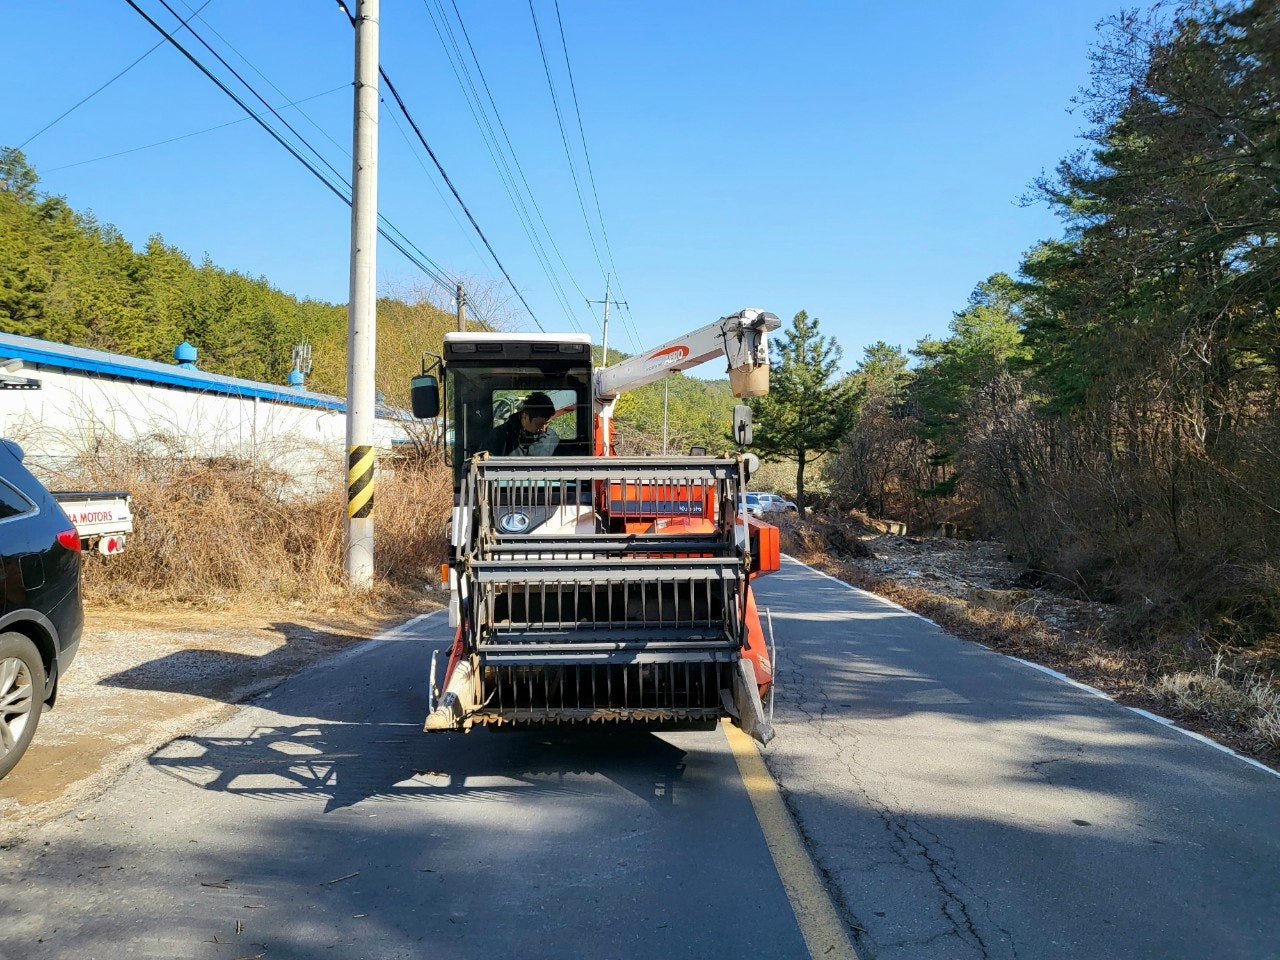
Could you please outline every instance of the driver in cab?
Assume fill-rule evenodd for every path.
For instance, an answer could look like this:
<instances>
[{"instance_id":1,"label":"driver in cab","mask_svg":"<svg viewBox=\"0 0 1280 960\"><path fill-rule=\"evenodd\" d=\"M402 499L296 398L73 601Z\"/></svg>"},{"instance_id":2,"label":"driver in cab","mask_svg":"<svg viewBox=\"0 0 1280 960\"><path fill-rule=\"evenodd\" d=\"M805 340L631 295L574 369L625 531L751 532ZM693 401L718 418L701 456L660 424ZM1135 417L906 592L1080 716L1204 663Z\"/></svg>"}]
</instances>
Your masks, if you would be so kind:
<instances>
[{"instance_id":1,"label":"driver in cab","mask_svg":"<svg viewBox=\"0 0 1280 960\"><path fill-rule=\"evenodd\" d=\"M526 397L516 412L492 429L482 445L483 449L496 456L552 456L560 438L548 425L555 412L555 407L548 395L542 392L533 392Z\"/></svg>"}]
</instances>

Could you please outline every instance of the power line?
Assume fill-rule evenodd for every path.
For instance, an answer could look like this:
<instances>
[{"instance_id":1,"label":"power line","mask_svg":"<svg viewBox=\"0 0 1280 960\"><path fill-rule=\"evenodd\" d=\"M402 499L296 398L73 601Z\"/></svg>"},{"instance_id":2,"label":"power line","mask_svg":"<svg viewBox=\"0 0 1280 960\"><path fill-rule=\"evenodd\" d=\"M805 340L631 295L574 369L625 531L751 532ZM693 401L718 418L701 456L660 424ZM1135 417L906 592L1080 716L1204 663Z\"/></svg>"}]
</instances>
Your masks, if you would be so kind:
<instances>
[{"instance_id":1,"label":"power line","mask_svg":"<svg viewBox=\"0 0 1280 960\"><path fill-rule=\"evenodd\" d=\"M541 332L546 332L544 328L505 268L469 209L466 205L435 153L428 143L385 70L380 67L379 72L400 109L465 214L509 284ZM126 0L132 4L133 0Z\"/></svg>"},{"instance_id":2,"label":"power line","mask_svg":"<svg viewBox=\"0 0 1280 960\"><path fill-rule=\"evenodd\" d=\"M384 215L378 213L379 234L386 239L412 263L420 268L437 283L447 288L455 288L458 281L415 244ZM192 27L191 33L261 102L316 156L320 159L349 191L352 187L346 177L337 170L286 120L215 50L196 33ZM283 96L283 91L214 28L210 30L252 70ZM349 157L350 153L338 143L304 111L298 111L305 119L341 151ZM160 1L171 14L177 16L165 0ZM422 260L417 259L407 251L406 247L411 248ZM399 240L392 237L388 231L395 233Z\"/></svg>"},{"instance_id":3,"label":"power line","mask_svg":"<svg viewBox=\"0 0 1280 960\"><path fill-rule=\"evenodd\" d=\"M573 103L593 197L604 243L614 278L618 279L618 272L609 241L597 190L578 99L559 4L559 0L555 0L556 16ZM640 348L637 339L638 332L628 304L624 298L621 302L625 308L630 325L630 334L637 352ZM618 284L619 296L623 294L620 280Z\"/></svg>"},{"instance_id":4,"label":"power line","mask_svg":"<svg viewBox=\"0 0 1280 960\"><path fill-rule=\"evenodd\" d=\"M276 117L294 137L350 189L350 184L343 175L304 137L247 81L192 27L188 23L187 28L193 37L213 55L235 78L246 89ZM161 5L175 18L181 19L166 0L160 0Z\"/></svg>"},{"instance_id":5,"label":"power line","mask_svg":"<svg viewBox=\"0 0 1280 960\"><path fill-rule=\"evenodd\" d=\"M465 214L514 292L540 330L546 331L500 261L489 242L422 133L385 70L379 67L379 72L411 127ZM354 29L357 20L345 5L344 0L337 0L338 7L348 18Z\"/></svg>"},{"instance_id":6,"label":"power line","mask_svg":"<svg viewBox=\"0 0 1280 960\"><path fill-rule=\"evenodd\" d=\"M544 233L570 282L584 301L587 297L571 271L544 217L510 137L456 1L451 0L451 5L479 77L492 112L522 184ZM526 209L519 191L512 178L508 191L519 210ZM530 237L536 248L542 248L530 219ZM554 287L558 289L559 285L552 275L549 257L545 269ZM562 304L572 320L574 309L568 305L567 298L562 297ZM484 122L497 147L496 140L486 114ZM499 147L498 152L501 156L501 165L510 174L504 155ZM441 0L435 0L437 6L442 7ZM469 73L463 63L463 71ZM485 112L481 104L481 114Z\"/></svg>"},{"instance_id":7,"label":"power line","mask_svg":"<svg viewBox=\"0 0 1280 960\"><path fill-rule=\"evenodd\" d=\"M192 16L196 19L200 19L214 36L224 44L256 74L270 86L283 99L287 100L288 96L280 87L260 70L205 18L199 16L200 11L198 9ZM302 117L349 160L351 156L350 149L336 140L308 114L304 111L298 110ZM296 101L292 103L286 103L285 107L294 106L301 101ZM183 5L190 9L190 3L183 0Z\"/></svg>"},{"instance_id":8,"label":"power line","mask_svg":"<svg viewBox=\"0 0 1280 960\"><path fill-rule=\"evenodd\" d=\"M249 117L242 117L215 126L118 152L46 169L43 173L52 173L82 165L119 157L213 132L242 123L250 119ZM284 105L290 107L349 88L347 83L330 90Z\"/></svg>"},{"instance_id":9,"label":"power line","mask_svg":"<svg viewBox=\"0 0 1280 960\"><path fill-rule=\"evenodd\" d=\"M69 108L53 120L37 131L20 144L16 149L21 150L34 140L127 73L158 49L166 42L162 39L118 73ZM205 0L204 4L189 16L188 20L195 18L213 0ZM185 29L187 22L179 18Z\"/></svg>"},{"instance_id":10,"label":"power line","mask_svg":"<svg viewBox=\"0 0 1280 960\"><path fill-rule=\"evenodd\" d=\"M286 140L189 51L170 33L139 7L135 0L124 0L185 57L214 83L314 176L349 207L352 202L350 195L343 192L292 145ZM429 265L421 261L406 249L406 241L399 240L387 229L380 227L379 233L417 267L437 281L447 281L450 286L456 283L442 271L438 272ZM350 190L350 184L340 177L340 181Z\"/></svg>"},{"instance_id":11,"label":"power line","mask_svg":"<svg viewBox=\"0 0 1280 960\"><path fill-rule=\"evenodd\" d=\"M435 3L439 18L427 0L422 0L453 72L508 196L514 207L521 225L532 246L540 266L563 310L577 328L582 329L573 316L569 300L554 272L550 259L533 223L533 219L516 185L514 176L500 147L447 15L439 1ZM477 61L476 65L483 81L483 72ZM465 25L459 20L465 36Z\"/></svg>"},{"instance_id":12,"label":"power line","mask_svg":"<svg viewBox=\"0 0 1280 960\"><path fill-rule=\"evenodd\" d=\"M485 256L476 242L472 234L459 216L453 203L448 200L434 177L431 176L426 163L409 137L397 114L388 110L388 115L411 154L427 178L442 205L466 240L471 250L480 260Z\"/></svg>"},{"instance_id":13,"label":"power line","mask_svg":"<svg viewBox=\"0 0 1280 960\"><path fill-rule=\"evenodd\" d=\"M569 145L559 104L534 6L533 0L529 0L529 8L549 90L571 176L573 181L592 247L602 276L606 273L586 210L581 188Z\"/></svg>"}]
</instances>

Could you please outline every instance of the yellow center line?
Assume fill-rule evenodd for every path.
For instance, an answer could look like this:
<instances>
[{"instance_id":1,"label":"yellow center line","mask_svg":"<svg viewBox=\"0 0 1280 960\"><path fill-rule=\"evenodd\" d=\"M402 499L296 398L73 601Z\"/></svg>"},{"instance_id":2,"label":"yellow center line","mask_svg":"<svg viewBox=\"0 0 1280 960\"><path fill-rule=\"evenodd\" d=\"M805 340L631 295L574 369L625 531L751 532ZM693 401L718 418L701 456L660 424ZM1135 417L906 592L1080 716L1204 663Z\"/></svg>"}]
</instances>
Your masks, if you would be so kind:
<instances>
[{"instance_id":1,"label":"yellow center line","mask_svg":"<svg viewBox=\"0 0 1280 960\"><path fill-rule=\"evenodd\" d=\"M765 766L754 741L735 726L726 722L723 727L766 842L811 957L815 960L857 960L857 955L846 929L817 873L774 781Z\"/></svg>"}]
</instances>

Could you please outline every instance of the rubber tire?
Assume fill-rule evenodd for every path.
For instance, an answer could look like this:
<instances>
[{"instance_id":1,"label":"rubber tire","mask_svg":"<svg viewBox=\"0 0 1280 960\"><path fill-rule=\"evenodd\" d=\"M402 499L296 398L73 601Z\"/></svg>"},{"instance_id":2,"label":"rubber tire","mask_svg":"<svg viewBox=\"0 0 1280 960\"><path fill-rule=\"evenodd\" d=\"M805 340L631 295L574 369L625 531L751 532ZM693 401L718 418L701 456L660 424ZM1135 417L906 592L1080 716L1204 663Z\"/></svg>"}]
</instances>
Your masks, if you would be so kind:
<instances>
[{"instance_id":1,"label":"rubber tire","mask_svg":"<svg viewBox=\"0 0 1280 960\"><path fill-rule=\"evenodd\" d=\"M13 660L21 661L31 678L31 692L27 720L15 743L7 749L0 739L0 779L4 778L19 762L34 737L43 706L46 673L40 653L30 639L20 633L11 632L0 634L0 663ZM0 708L2 710L8 691L0 688Z\"/></svg>"}]
</instances>

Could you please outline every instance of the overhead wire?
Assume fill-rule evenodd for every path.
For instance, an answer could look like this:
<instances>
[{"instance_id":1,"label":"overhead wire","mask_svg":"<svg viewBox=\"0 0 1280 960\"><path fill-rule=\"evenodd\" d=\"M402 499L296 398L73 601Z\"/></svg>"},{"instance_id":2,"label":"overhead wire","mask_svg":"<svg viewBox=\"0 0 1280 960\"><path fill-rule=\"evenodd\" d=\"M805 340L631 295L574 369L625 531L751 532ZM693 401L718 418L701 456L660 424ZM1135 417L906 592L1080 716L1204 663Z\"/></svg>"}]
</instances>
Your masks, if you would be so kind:
<instances>
[{"instance_id":1,"label":"overhead wire","mask_svg":"<svg viewBox=\"0 0 1280 960\"><path fill-rule=\"evenodd\" d=\"M484 259L485 255L476 243L472 233L459 216L453 203L447 198L437 182L436 178L431 175L426 163L414 145L396 113L389 110L388 115L404 143L427 178L442 205L459 230L474 254L480 259Z\"/></svg>"},{"instance_id":2,"label":"overhead wire","mask_svg":"<svg viewBox=\"0 0 1280 960\"><path fill-rule=\"evenodd\" d=\"M619 297L630 323L630 332L635 348L639 351L638 331L623 290L621 282L609 241L591 161L571 64L563 22L560 11L559 0L554 0L557 21L568 79L593 198L604 244L614 279L618 284Z\"/></svg>"},{"instance_id":3,"label":"overhead wire","mask_svg":"<svg viewBox=\"0 0 1280 960\"><path fill-rule=\"evenodd\" d=\"M214 48L188 23L187 28L193 37L221 63L243 87L268 109L301 144L326 167L350 193L352 186L348 178L325 157ZM377 219L386 229L379 228L379 232L413 263L425 268L429 265L428 274L436 281L451 287L457 284L441 266L429 257L379 211ZM162 6L175 18L182 19L166 0L159 0ZM238 56L261 76L260 72L241 54L235 51ZM405 246L413 249L421 261L414 258L407 253ZM396 234L396 238L391 237L386 231Z\"/></svg>"},{"instance_id":4,"label":"overhead wire","mask_svg":"<svg viewBox=\"0 0 1280 960\"><path fill-rule=\"evenodd\" d=\"M439 160L422 133L396 88L384 69L380 65L379 72L400 109L443 179L498 267L534 322L542 332L546 331L498 256Z\"/></svg>"},{"instance_id":5,"label":"overhead wire","mask_svg":"<svg viewBox=\"0 0 1280 960\"><path fill-rule=\"evenodd\" d=\"M43 172L52 173L87 164L115 158L196 137L245 122L251 118L243 117L197 131L105 155L45 169ZM347 83L329 90L284 105L288 107L319 98L349 88Z\"/></svg>"},{"instance_id":6,"label":"overhead wire","mask_svg":"<svg viewBox=\"0 0 1280 960\"><path fill-rule=\"evenodd\" d=\"M458 284L457 278L450 276L448 272L408 239L409 238L383 214L379 212L378 220L389 230L397 234L403 244L410 247L428 264L435 269L425 271L432 280L447 290L452 296ZM231 50L255 73L266 82L278 93L282 96L285 96L284 92L268 77L260 70L218 31L201 18L200 18L210 29L213 34L217 37ZM305 111L299 110L298 112L317 130L336 147L350 160L350 150L338 142L311 117ZM351 187L350 181L343 175L337 171L330 165L325 163L340 179L349 191ZM403 247L391 240L380 228L380 233L390 242L403 254L406 252ZM339 6L348 16L354 27L355 20L345 8L345 5L340 2ZM473 308L473 313L480 321L485 322L486 318L482 316L482 312ZM281 118L293 133L305 142L305 138L301 138L301 136L294 128ZM249 88L252 92L252 88L239 74L235 74L242 84ZM314 147L307 143L308 148L319 157L319 152ZM397 126L407 143L409 138L404 134L397 121ZM416 262L413 258L409 258L411 263L421 268L422 264ZM226 62L219 55L219 60L226 65ZM265 103L266 101L259 96L258 99ZM440 194L442 201L444 199L442 194ZM439 190L437 186L436 190L439 195ZM209 49L218 56L216 52ZM450 207L450 212L452 216L452 210ZM209 44L204 44L207 48ZM394 122L394 113L392 116ZM435 187L434 180L433 187Z\"/></svg>"},{"instance_id":7,"label":"overhead wire","mask_svg":"<svg viewBox=\"0 0 1280 960\"><path fill-rule=\"evenodd\" d=\"M608 273L605 268L586 207L581 185L573 158L555 85L552 75L533 0L528 0L531 17L549 91L571 177L593 252L602 277L607 283ZM629 330L627 334L636 342L635 330ZM636 349L640 349L637 342Z\"/></svg>"},{"instance_id":8,"label":"overhead wire","mask_svg":"<svg viewBox=\"0 0 1280 960\"><path fill-rule=\"evenodd\" d=\"M156 21L133 0L124 1L242 109L278 143L341 200L349 206L352 202L350 194L346 194L267 122L210 70L173 35ZM421 260L408 250L408 241L399 239L393 233L403 237L398 229L379 226L379 233L409 261L434 279L452 285L454 281L442 269L428 261ZM350 189L349 184L340 175L338 179Z\"/></svg>"},{"instance_id":9,"label":"overhead wire","mask_svg":"<svg viewBox=\"0 0 1280 960\"><path fill-rule=\"evenodd\" d=\"M530 242L540 266L561 306L571 323L581 331L581 327L573 315L569 299L555 274L551 261L533 223L533 219L516 184L510 165L497 142L497 138L470 73L447 14L439 0L435 0L438 17L427 0L422 0L457 81L504 187L514 207L522 228ZM459 20L465 36L465 25Z\"/></svg>"},{"instance_id":10,"label":"overhead wire","mask_svg":"<svg viewBox=\"0 0 1280 960\"><path fill-rule=\"evenodd\" d=\"M126 74L167 42L162 39L123 69L30 136L16 148L21 150L38 137ZM190 14L189 19L193 19L213 1L206 0L199 8ZM183 19L182 26L187 28L187 22Z\"/></svg>"},{"instance_id":11,"label":"overhead wire","mask_svg":"<svg viewBox=\"0 0 1280 960\"><path fill-rule=\"evenodd\" d=\"M198 16L200 9L193 13L193 18L201 20L212 34L216 37L242 61L251 70L264 81L284 100L289 96L269 77L260 70L238 49L205 18ZM349 147L336 140L307 113L299 108L298 113L311 124L314 128L349 160L351 156ZM186 0L182 0L184 6L190 9L190 3ZM296 106L296 102L284 104L286 107ZM206 4L212 0L207 0Z\"/></svg>"},{"instance_id":12,"label":"overhead wire","mask_svg":"<svg viewBox=\"0 0 1280 960\"><path fill-rule=\"evenodd\" d=\"M600 257L593 230L586 212L586 208L564 125L558 97L552 77L533 1L528 1L536 38L564 150L590 240L602 277L606 272Z\"/></svg>"},{"instance_id":13,"label":"overhead wire","mask_svg":"<svg viewBox=\"0 0 1280 960\"><path fill-rule=\"evenodd\" d=\"M221 63L244 88L269 110L302 145L350 189L350 182L287 120L216 50L192 27L188 23L187 28L193 37ZM159 0L162 6L174 17L180 19L167 0Z\"/></svg>"},{"instance_id":14,"label":"overhead wire","mask_svg":"<svg viewBox=\"0 0 1280 960\"><path fill-rule=\"evenodd\" d=\"M484 230L481 230L470 210L462 200L462 196L453 185L453 180L449 178L449 174L445 172L444 167L440 162L439 158L431 148L430 143L426 142L426 137L422 136L422 132L396 89L396 84L392 83L392 78L387 76L387 72L379 64L378 73L385 82L397 105L413 130L427 154L431 157L431 163L435 164L435 168L444 180L445 186L449 187L449 192L453 193L453 197L471 222L471 226L480 238L498 268L507 279L507 283L511 285L511 289L525 306L525 310L529 311L530 318L545 334L545 329L525 298L525 294L521 293L515 282L507 272L507 268L502 264L489 241L489 238L484 236ZM347 8L347 4L342 0L338 0L338 9L347 15L347 19L351 21L351 26L356 27L357 19Z\"/></svg>"},{"instance_id":15,"label":"overhead wire","mask_svg":"<svg viewBox=\"0 0 1280 960\"><path fill-rule=\"evenodd\" d=\"M505 155L498 143L487 115L471 80L469 71L464 62L462 65L483 116L483 127L488 129L489 135L493 140L493 147L489 150L492 156L495 150L501 159L501 165L510 174L510 168L505 159L508 153L522 185L540 225L565 274L582 300L587 300L586 295L569 267L561 250L547 223L543 213L526 175L493 94L456 0L450 0L450 2L469 53L485 93L488 103L506 146ZM512 177L509 190L514 204L528 214L522 196ZM552 272L548 257L547 267L548 278L556 289L560 287ZM530 237L537 248L542 246L535 229ZM447 24L448 17L444 12L441 0L435 0L437 7L441 9L442 18ZM566 301L561 301L572 320L572 309ZM456 42L450 29L450 35L456 47ZM461 61L461 51L457 50L458 56Z\"/></svg>"}]
</instances>

